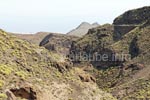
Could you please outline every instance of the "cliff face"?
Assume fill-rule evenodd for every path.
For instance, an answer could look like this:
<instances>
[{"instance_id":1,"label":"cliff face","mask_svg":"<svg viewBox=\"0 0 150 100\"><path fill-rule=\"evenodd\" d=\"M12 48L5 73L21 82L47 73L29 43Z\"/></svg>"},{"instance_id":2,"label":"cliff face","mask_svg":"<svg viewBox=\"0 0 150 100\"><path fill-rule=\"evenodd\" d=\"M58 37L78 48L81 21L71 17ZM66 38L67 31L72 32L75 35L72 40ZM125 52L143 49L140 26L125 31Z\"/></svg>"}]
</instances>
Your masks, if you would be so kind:
<instances>
[{"instance_id":1,"label":"cliff face","mask_svg":"<svg viewBox=\"0 0 150 100\"><path fill-rule=\"evenodd\" d=\"M114 25L114 31L115 29L114 34L115 32L114 36L114 40L118 40L122 38L123 34L124 35L136 27L139 26L144 23L149 19L150 14L149 10L150 12L150 7L145 7L141 8L128 11L116 18L113 23Z\"/></svg>"}]
</instances>

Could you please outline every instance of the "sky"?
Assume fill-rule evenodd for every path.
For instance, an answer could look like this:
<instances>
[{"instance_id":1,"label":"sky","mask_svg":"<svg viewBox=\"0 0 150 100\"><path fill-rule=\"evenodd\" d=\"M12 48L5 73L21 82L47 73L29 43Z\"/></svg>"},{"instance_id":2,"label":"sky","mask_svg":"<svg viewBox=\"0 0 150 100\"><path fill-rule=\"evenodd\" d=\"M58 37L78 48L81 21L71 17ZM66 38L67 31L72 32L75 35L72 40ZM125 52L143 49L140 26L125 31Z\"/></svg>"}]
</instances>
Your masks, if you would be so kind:
<instances>
[{"instance_id":1,"label":"sky","mask_svg":"<svg viewBox=\"0 0 150 100\"><path fill-rule=\"evenodd\" d=\"M81 23L83 22L87 22L91 23L98 22L99 24L112 23L115 17L119 16L119 15L128 10L137 8L145 6L150 6L150 1L148 0L0 0L0 28L6 30L4 31L19 33L34 33L43 31L46 32L66 33L75 28Z\"/></svg>"}]
</instances>

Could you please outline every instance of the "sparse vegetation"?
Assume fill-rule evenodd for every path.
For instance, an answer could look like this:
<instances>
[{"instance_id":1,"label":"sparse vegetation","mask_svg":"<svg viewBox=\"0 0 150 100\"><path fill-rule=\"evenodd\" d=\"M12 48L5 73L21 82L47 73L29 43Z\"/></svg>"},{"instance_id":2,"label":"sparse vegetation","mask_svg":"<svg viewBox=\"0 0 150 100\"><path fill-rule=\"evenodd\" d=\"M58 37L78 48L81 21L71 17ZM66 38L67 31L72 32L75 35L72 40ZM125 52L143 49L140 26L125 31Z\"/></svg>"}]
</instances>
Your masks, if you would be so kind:
<instances>
[{"instance_id":1,"label":"sparse vegetation","mask_svg":"<svg viewBox=\"0 0 150 100\"><path fill-rule=\"evenodd\" d=\"M9 35L5 32L4 31L0 31L0 47L3 49L0 49L0 58L1 56L0 65L0 94L0 100L2 99L3 100L7 97L5 93L4 93L8 88L10 95L14 94L15 96L18 95L18 91L20 91L26 89L29 85L31 93L35 94L38 95L43 95L40 97L45 97L48 95L46 94L42 94L46 91L49 95L49 91L51 93L50 98L51 96L53 97L54 95L54 99L56 98L53 93L53 89L57 91L58 90L54 87L61 89L60 94L56 94L59 96L64 93L67 96L61 97L63 98L67 98L69 97L74 99L73 95L72 97L69 96L79 91L84 91L83 85L84 86L86 86L79 78L75 71L71 67L71 62L67 61L65 57L59 54L49 51L44 48L30 43L26 41L22 40L19 39L14 36ZM94 94L93 97L94 98L101 94L101 92L102 91L97 88L92 88L97 90L99 94ZM24 99L29 97L24 97L22 96L27 96L23 94L16 98L20 98ZM89 94L78 94L82 97L85 97ZM52 82L59 83L59 85L50 86L54 83ZM66 87L65 89L63 84L68 85L67 88ZM35 88L36 92L35 93L31 90ZM16 91L12 89L17 88ZM94 86L96 85L92 84L90 84ZM78 87L78 89L74 88ZM41 90L38 89L41 88ZM25 92L20 92L23 93ZM109 93L108 96L110 95Z\"/></svg>"},{"instance_id":2,"label":"sparse vegetation","mask_svg":"<svg viewBox=\"0 0 150 100\"><path fill-rule=\"evenodd\" d=\"M10 66L2 64L1 66L0 64L0 73L6 75L10 75L12 71L13 71L12 66Z\"/></svg>"},{"instance_id":3,"label":"sparse vegetation","mask_svg":"<svg viewBox=\"0 0 150 100\"><path fill-rule=\"evenodd\" d=\"M116 100L115 98L122 100L149 100L150 98L150 55L150 20L142 16L149 17L149 12L150 7L146 7L137 9L126 12L122 15L118 17L114 20L114 25L107 24L94 28L90 29L87 34L80 38L71 36L56 34L50 34L46 36L40 44L40 45L45 47L40 47L31 43L33 38L30 37L30 42L23 40L19 39L13 35L9 34L2 30L0 30L0 73L0 100L3 100L15 97L19 100L27 99L32 100L36 100L37 98L41 100L53 100L57 99L62 100L100 100ZM84 59L84 55L76 61L72 61L68 58L64 56L68 54L70 48L70 53L83 53L87 54L94 55L93 59L97 53L103 54L107 54L110 59L113 56L110 54L128 54L132 56L130 60L123 59L125 60L121 61L120 62L118 58L117 61L95 61L97 60L89 61L80 61L80 59ZM38 41L34 41L37 43ZM44 49L47 48L48 50Z\"/></svg>"},{"instance_id":4,"label":"sparse vegetation","mask_svg":"<svg viewBox=\"0 0 150 100\"><path fill-rule=\"evenodd\" d=\"M146 84L148 85L143 85L149 89L149 85L145 79L149 77L150 73L148 72L150 63L149 62L150 56L148 52L150 51L150 33L150 26L149 28L150 22L148 16L149 16L148 9L149 11L150 7L144 7L139 9L131 10L126 12L122 15L118 17L114 20L114 26L108 25L101 26L96 28L90 29L88 33L73 44L70 51L74 51L74 54L86 53L88 55L94 55L95 53L102 54L128 54L132 57L131 58L130 60L126 60L122 62L113 62L109 61L104 62L100 61L92 61L82 62L79 60L75 61L74 64L88 66L85 64L90 62L94 67L94 70L90 71L86 69L88 73L89 73L96 77L96 82L100 88L104 89L103 90L111 93L119 99L128 100L149 99L148 93L149 93L146 88L139 86L143 86L142 84ZM143 79L141 84L140 82L139 83L141 77ZM138 64L142 65L138 69ZM147 18L143 17L147 15Z\"/></svg>"},{"instance_id":5,"label":"sparse vegetation","mask_svg":"<svg viewBox=\"0 0 150 100\"><path fill-rule=\"evenodd\" d=\"M4 100L7 99L7 95L3 93L0 93L0 100Z\"/></svg>"}]
</instances>

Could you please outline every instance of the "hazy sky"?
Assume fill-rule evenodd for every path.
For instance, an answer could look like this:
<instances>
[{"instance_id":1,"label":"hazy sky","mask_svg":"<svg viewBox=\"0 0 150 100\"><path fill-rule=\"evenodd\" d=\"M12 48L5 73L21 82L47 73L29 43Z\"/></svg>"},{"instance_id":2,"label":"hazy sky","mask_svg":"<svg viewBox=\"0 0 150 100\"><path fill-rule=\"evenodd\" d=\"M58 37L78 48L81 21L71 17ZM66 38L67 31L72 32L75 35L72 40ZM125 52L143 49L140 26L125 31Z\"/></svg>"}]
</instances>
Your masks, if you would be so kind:
<instances>
[{"instance_id":1,"label":"hazy sky","mask_svg":"<svg viewBox=\"0 0 150 100\"><path fill-rule=\"evenodd\" d=\"M92 23L97 22L100 24L108 23L112 23L114 18L121 14L127 10L131 9L150 5L150 1L148 0L0 0L0 28L1 28L7 31L12 32L33 33L41 31L54 32L58 32L65 33L76 27L82 22L87 22Z\"/></svg>"}]
</instances>

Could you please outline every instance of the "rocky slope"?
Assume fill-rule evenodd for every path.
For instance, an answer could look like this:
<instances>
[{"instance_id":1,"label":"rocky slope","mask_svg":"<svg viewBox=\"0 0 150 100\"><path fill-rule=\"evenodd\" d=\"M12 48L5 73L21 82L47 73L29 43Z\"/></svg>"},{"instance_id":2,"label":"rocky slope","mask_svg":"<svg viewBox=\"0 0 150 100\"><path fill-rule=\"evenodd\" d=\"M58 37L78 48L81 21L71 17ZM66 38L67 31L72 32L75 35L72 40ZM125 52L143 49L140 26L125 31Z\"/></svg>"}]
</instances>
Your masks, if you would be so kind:
<instances>
[{"instance_id":1,"label":"rocky slope","mask_svg":"<svg viewBox=\"0 0 150 100\"><path fill-rule=\"evenodd\" d=\"M149 74L150 66L149 68L150 62L150 57L149 53L150 49L150 33L150 28L149 11L150 7L145 7L141 8L128 11L123 14L115 19L113 25L104 25L96 28L90 29L88 33L77 41L73 43L71 48L70 50L71 60L72 58L75 65L76 63L78 67L79 65L84 66L84 69L89 73L96 77L97 81L96 81L100 88L102 88L102 89L110 92L120 100L141 100L139 99L145 100L149 100L150 96L149 92L150 88L149 81L150 83L150 72ZM108 57L109 58L105 61L102 60L98 61L95 59L97 54L104 55L105 53ZM79 56L81 57L79 58L74 60L73 57L77 55L75 54L84 54ZM93 69L89 69L87 65L88 63L93 65L94 67ZM92 55L92 56L92 60L89 60L91 57L86 55ZM117 58L114 60L111 59L115 57ZM120 54L121 58L117 56ZM124 59L124 56L128 56L126 57Z\"/></svg>"},{"instance_id":2,"label":"rocky slope","mask_svg":"<svg viewBox=\"0 0 150 100\"><path fill-rule=\"evenodd\" d=\"M117 53L118 52L131 55L131 60L127 62L123 63L128 67L124 68L128 71L125 72L129 74L128 79L124 79L128 82L124 84L124 86L121 85L117 91L118 92L114 94L118 94L122 97L120 98L133 99L148 99L150 98L149 96L150 84L149 86L150 79L149 81L150 75L150 71L149 73L150 67L150 62L149 64L150 58L150 54L148 53L150 50L150 39L149 41L150 35L150 29L149 24L150 26L149 20L143 24L141 22L141 25L128 33L127 33L121 38L123 39L119 41L112 45L113 51L114 49ZM125 95L125 97L122 96ZM142 85L143 84L145 85Z\"/></svg>"},{"instance_id":3,"label":"rocky slope","mask_svg":"<svg viewBox=\"0 0 150 100\"><path fill-rule=\"evenodd\" d=\"M84 22L82 23L75 29L74 29L67 33L69 35L71 35L81 37L87 33L89 29L96 27L100 26L99 25L98 23L88 24L90 23Z\"/></svg>"},{"instance_id":4,"label":"rocky slope","mask_svg":"<svg viewBox=\"0 0 150 100\"><path fill-rule=\"evenodd\" d=\"M127 33L136 27L142 25L140 24L144 24L148 19L149 21L150 12L149 14L150 8L150 7L146 6L148 7L139 8L139 9L130 10L121 15L115 19L113 23L114 25L115 30L114 39L116 40L120 39L123 35Z\"/></svg>"},{"instance_id":5,"label":"rocky slope","mask_svg":"<svg viewBox=\"0 0 150 100\"><path fill-rule=\"evenodd\" d=\"M94 82L94 80L91 75L87 73L83 70L79 68L74 68L70 67L72 66L71 62L65 58L55 53L47 51L47 50L42 47L39 47L26 41L19 39L18 38L8 34L2 30L0 30L0 58L1 56L0 63L0 100L96 100L103 99L112 100L114 99L111 95L100 90Z\"/></svg>"},{"instance_id":6,"label":"rocky slope","mask_svg":"<svg viewBox=\"0 0 150 100\"><path fill-rule=\"evenodd\" d=\"M56 52L60 54L67 55L71 46L72 42L77 40L79 38L75 36L69 36L65 34L53 34L51 33L46 36L45 37L40 43L39 45L44 47L49 50L52 51Z\"/></svg>"},{"instance_id":7,"label":"rocky slope","mask_svg":"<svg viewBox=\"0 0 150 100\"><path fill-rule=\"evenodd\" d=\"M77 62L84 62L85 55L89 57L86 58L88 63L88 60L92 65L98 68L106 67L110 66L115 63L114 62L110 63L108 63L109 61L108 62L102 61L102 59L101 58L96 56L98 54L102 56L104 55L102 54L108 54L108 55L110 59L113 53L113 51L107 47L109 47L109 45L113 44L114 40L113 42L113 26L109 24L105 24L105 25L97 27L97 28L90 29L86 35L74 42L73 42L72 46L70 50L70 58L73 59L75 64ZM76 59L74 60L74 55L80 55L80 59Z\"/></svg>"}]
</instances>

